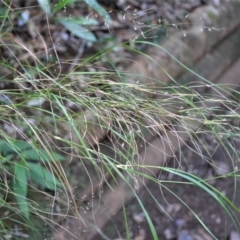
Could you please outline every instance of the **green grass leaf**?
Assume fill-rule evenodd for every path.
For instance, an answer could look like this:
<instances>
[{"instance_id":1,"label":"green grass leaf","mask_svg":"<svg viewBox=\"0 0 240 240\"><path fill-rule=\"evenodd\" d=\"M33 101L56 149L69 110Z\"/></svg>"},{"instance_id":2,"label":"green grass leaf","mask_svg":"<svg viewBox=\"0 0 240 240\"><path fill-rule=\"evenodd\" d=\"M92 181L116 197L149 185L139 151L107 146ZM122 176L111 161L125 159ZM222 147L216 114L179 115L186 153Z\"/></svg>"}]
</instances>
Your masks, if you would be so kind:
<instances>
[{"instance_id":1,"label":"green grass leaf","mask_svg":"<svg viewBox=\"0 0 240 240\"><path fill-rule=\"evenodd\" d=\"M19 148L19 150L23 150L28 148L32 148L32 145L26 141L24 141L16 140L15 142L14 140L14 145L18 151Z\"/></svg>"},{"instance_id":2,"label":"green grass leaf","mask_svg":"<svg viewBox=\"0 0 240 240\"><path fill-rule=\"evenodd\" d=\"M25 141L15 140L17 141L8 142L4 140L0 140L0 152L5 155L16 152L19 152L23 150L28 148L32 148L31 144Z\"/></svg>"},{"instance_id":3,"label":"green grass leaf","mask_svg":"<svg viewBox=\"0 0 240 240\"><path fill-rule=\"evenodd\" d=\"M86 3L97 12L103 17L104 17L105 21L109 23L111 20L111 18L107 11L95 0L85 0Z\"/></svg>"},{"instance_id":4,"label":"green grass leaf","mask_svg":"<svg viewBox=\"0 0 240 240\"><path fill-rule=\"evenodd\" d=\"M21 157L24 159L28 160L39 161L51 162L52 161L62 161L66 159L61 155L54 152L52 152L48 153L46 150L42 149L37 150L32 148L27 150L26 150L21 153Z\"/></svg>"},{"instance_id":5,"label":"green grass leaf","mask_svg":"<svg viewBox=\"0 0 240 240\"><path fill-rule=\"evenodd\" d=\"M22 141L18 140L11 142L7 143L9 142L2 140L0 140L0 154L1 152L5 156L6 160L9 160L9 156L13 157L12 153L16 153L24 159L26 160L41 161L62 161L66 159L61 155L57 153L53 152L48 153L47 151L41 148L39 149L34 148L31 144L25 141Z\"/></svg>"},{"instance_id":6,"label":"green grass leaf","mask_svg":"<svg viewBox=\"0 0 240 240\"><path fill-rule=\"evenodd\" d=\"M13 150L12 146L7 143L6 141L2 140L0 140L0 153L6 155L4 154L8 154L12 152Z\"/></svg>"},{"instance_id":7,"label":"green grass leaf","mask_svg":"<svg viewBox=\"0 0 240 240\"><path fill-rule=\"evenodd\" d=\"M45 188L48 188L54 191L55 189L56 191L56 187L62 187L63 185L55 176L42 166L38 164L30 163L28 163L29 169L29 173L30 179L41 186Z\"/></svg>"},{"instance_id":8,"label":"green grass leaf","mask_svg":"<svg viewBox=\"0 0 240 240\"><path fill-rule=\"evenodd\" d=\"M37 0L39 4L42 9L47 15L51 15L51 11L50 2L49 0Z\"/></svg>"},{"instance_id":9,"label":"green grass leaf","mask_svg":"<svg viewBox=\"0 0 240 240\"><path fill-rule=\"evenodd\" d=\"M7 154L9 155L2 157L4 156L0 156L0 164L4 164L10 161L11 161L14 156L13 154Z\"/></svg>"},{"instance_id":10,"label":"green grass leaf","mask_svg":"<svg viewBox=\"0 0 240 240\"><path fill-rule=\"evenodd\" d=\"M71 21L73 23L79 24L82 25L97 25L99 24L97 20L91 18L77 17L73 17L68 20ZM57 18L65 21L69 21L64 18L59 18L61 17Z\"/></svg>"},{"instance_id":11,"label":"green grass leaf","mask_svg":"<svg viewBox=\"0 0 240 240\"><path fill-rule=\"evenodd\" d=\"M26 167L20 164L15 164L15 172L13 181L13 185L12 189L13 191L18 204L19 208L23 214L28 220L29 217L29 209L28 202L26 196L27 196L28 180L27 175L27 171Z\"/></svg>"},{"instance_id":12,"label":"green grass leaf","mask_svg":"<svg viewBox=\"0 0 240 240\"><path fill-rule=\"evenodd\" d=\"M71 19L57 18L57 22L58 21L68 30L76 36L80 38L86 39L93 42L96 41L96 38L92 32L91 32L87 29L83 27L77 23L73 20L73 22Z\"/></svg>"},{"instance_id":13,"label":"green grass leaf","mask_svg":"<svg viewBox=\"0 0 240 240\"><path fill-rule=\"evenodd\" d=\"M72 3L76 1L77 0L59 0L57 4L55 6L53 10L53 14L54 14L62 9L67 6L67 5Z\"/></svg>"},{"instance_id":14,"label":"green grass leaf","mask_svg":"<svg viewBox=\"0 0 240 240\"><path fill-rule=\"evenodd\" d=\"M39 179L39 176L34 173L35 172L30 171L29 173L29 177L33 183L34 182L36 184L37 184L43 188L44 189L48 189L54 191L55 191L57 187L56 184L54 184L48 181L41 179L43 178Z\"/></svg>"}]
</instances>

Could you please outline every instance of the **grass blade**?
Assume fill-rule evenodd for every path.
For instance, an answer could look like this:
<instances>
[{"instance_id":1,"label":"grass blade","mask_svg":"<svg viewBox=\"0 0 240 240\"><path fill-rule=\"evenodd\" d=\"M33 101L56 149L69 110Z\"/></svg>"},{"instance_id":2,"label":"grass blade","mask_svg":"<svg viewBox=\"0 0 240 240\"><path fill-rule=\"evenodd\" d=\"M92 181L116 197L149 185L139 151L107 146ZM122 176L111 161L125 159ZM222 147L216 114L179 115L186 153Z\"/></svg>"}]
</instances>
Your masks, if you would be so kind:
<instances>
[{"instance_id":1,"label":"grass blade","mask_svg":"<svg viewBox=\"0 0 240 240\"><path fill-rule=\"evenodd\" d=\"M38 0L38 2L43 11L48 15L51 15L51 9L49 0Z\"/></svg>"},{"instance_id":2,"label":"grass blade","mask_svg":"<svg viewBox=\"0 0 240 240\"><path fill-rule=\"evenodd\" d=\"M73 22L71 19L57 18L57 22L58 21L68 30L75 35L80 38L86 39L93 42L97 40L93 33L91 32L87 29L83 27L77 23L73 20Z\"/></svg>"},{"instance_id":3,"label":"grass blade","mask_svg":"<svg viewBox=\"0 0 240 240\"><path fill-rule=\"evenodd\" d=\"M47 162L54 161L62 161L66 159L61 155L56 153L53 153L49 154L46 150L42 149L37 150L32 148L32 149L27 150L22 153L21 156L22 158L35 161L43 161Z\"/></svg>"},{"instance_id":4,"label":"grass blade","mask_svg":"<svg viewBox=\"0 0 240 240\"><path fill-rule=\"evenodd\" d=\"M15 173L13 181L13 191L15 195L19 208L23 214L28 220L29 216L29 208L27 198L26 199L27 193L28 180L27 175L27 170L25 166L19 164L15 164Z\"/></svg>"}]
</instances>

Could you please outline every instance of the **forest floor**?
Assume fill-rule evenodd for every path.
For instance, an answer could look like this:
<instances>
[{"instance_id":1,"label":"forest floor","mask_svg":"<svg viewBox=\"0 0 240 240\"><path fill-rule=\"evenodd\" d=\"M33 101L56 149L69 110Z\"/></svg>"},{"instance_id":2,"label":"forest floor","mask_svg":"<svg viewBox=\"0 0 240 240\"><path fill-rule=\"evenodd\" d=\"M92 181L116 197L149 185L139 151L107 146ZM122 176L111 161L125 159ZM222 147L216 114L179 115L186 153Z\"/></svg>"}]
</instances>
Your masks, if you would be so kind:
<instances>
[{"instance_id":1,"label":"forest floor","mask_svg":"<svg viewBox=\"0 0 240 240\"><path fill-rule=\"evenodd\" d=\"M171 32L178 31L188 28L187 17L193 10L204 5L209 4L218 7L220 1L186 0L181 1L177 0L164 1L152 0L125 0L111 1L99 0L98 2L109 11L113 20L113 25L109 27L102 21L100 26L89 27L99 40L97 44L81 40L59 26L55 26L53 21L48 26L42 19L41 10L30 7L36 5L37 1L22 1L18 0L13 2L13 8L20 9L25 9L30 12L34 24L41 23L38 27L40 33L45 39L45 47L38 38L33 40L32 28L26 25L19 24L19 17L15 17L15 22L11 34L25 43L27 47L43 54L41 58L46 57L42 48L48 48L47 54L56 54L62 66L62 71L67 73L72 70L82 59L100 51L104 48L119 45L124 42L133 47L135 38L159 42L161 39L165 39ZM152 182L140 191L138 195L150 216L156 229L159 239L170 240L209 240L214 239L211 233L219 240L240 240L239 236L233 223L219 203L206 192L190 184L186 184L184 179L171 174L165 175L159 172L159 178L170 182L164 183L164 187ZM233 161L239 161L235 156L233 149L224 149L215 137L209 134L203 134L200 139L199 149L189 141L185 147L177 154L178 158L168 160L167 166L177 168L196 175L204 179L209 179L209 183L232 200L240 209L240 192L238 179L217 177L223 174L227 174L232 172ZM146 217L136 199L125 204L130 238L136 240L153 239ZM102 230L104 236L97 235L94 239L126 239L127 233L125 226L123 210L113 216ZM117 47L108 57L120 69L124 69L124 58L135 58L123 48ZM89 9L72 6L68 8L64 14L78 14L83 15L85 10L87 14ZM12 58L8 48L1 48L1 53L5 59ZM85 66L86 71L95 71L104 61L92 66ZM14 58L11 63L14 68L20 71L18 63ZM11 80L11 72L2 68L1 71ZM232 144L235 148L240 150L240 143L235 139ZM81 172L77 165L72 165L72 172ZM46 33L47 28L51 28L51 38ZM196 217L197 215L206 226L205 229ZM19 52L12 50L22 59ZM145 51L145 45L138 50ZM86 182L89 180L79 179L78 181ZM232 122L228 124L240 124ZM83 183L82 187L87 187ZM52 44L55 46L53 51Z\"/></svg>"},{"instance_id":2,"label":"forest floor","mask_svg":"<svg viewBox=\"0 0 240 240\"><path fill-rule=\"evenodd\" d=\"M240 240L239 229L240 216L237 212L236 219L236 227L221 205L211 196L205 191L194 185L187 183L186 179L172 174L166 174L159 172L159 179L163 180L163 184L160 185L151 181L140 191L138 195L152 220L159 238L165 240L209 240L214 239L208 231L209 230L219 240ZM199 146L203 146L199 152L189 139L184 148L178 153L176 158L169 161L165 166L177 168L196 175L204 179L208 179L208 183L217 189L235 203L238 208L240 207L240 183L239 179L218 177L223 174L228 174L233 171L234 162L239 164L239 160L235 154L236 149L240 150L240 144L238 140L233 143L235 150L229 149L225 149L218 144L218 140L215 137L208 134L203 134L199 140ZM141 207L135 198L125 205L125 212L128 220L129 234L131 238L136 240L153 239L146 217ZM102 239L126 239L127 233L124 223L124 212L122 210L113 216L102 230L104 237L97 235L93 240ZM199 218L205 224L206 228L199 222Z\"/></svg>"}]
</instances>

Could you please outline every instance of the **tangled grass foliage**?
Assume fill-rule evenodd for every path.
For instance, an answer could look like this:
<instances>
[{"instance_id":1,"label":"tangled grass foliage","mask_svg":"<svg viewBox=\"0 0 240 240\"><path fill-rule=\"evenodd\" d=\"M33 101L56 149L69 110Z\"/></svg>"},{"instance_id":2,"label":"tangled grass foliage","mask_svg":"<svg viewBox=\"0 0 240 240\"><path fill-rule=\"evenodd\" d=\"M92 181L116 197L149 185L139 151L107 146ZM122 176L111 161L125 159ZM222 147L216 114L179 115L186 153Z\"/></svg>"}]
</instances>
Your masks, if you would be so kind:
<instances>
[{"instance_id":1,"label":"tangled grass foliage","mask_svg":"<svg viewBox=\"0 0 240 240\"><path fill-rule=\"evenodd\" d=\"M2 236L18 236L27 237L24 231L31 229L35 234L39 234L37 225L43 221L54 228L67 216L75 215L82 226L82 216L78 214L79 202L74 193L74 188L69 171L76 162L80 162L86 179L83 188L95 191L96 185L94 181L94 175L98 176L98 180L111 188L110 178L118 182L118 176L125 181L133 191L137 198L137 185L141 178L148 179L163 185L161 180L144 171L154 167L145 165L138 159L139 151L155 137L160 137L164 147L172 149L172 157L175 151L170 140L169 132L177 137L179 142L183 141L179 131L179 126L188 136L201 154L201 147L198 139L200 134L207 132L213 134L224 148L234 148L231 141L239 138L239 128L226 125L227 119L240 118L236 110L239 108L239 92L230 93L229 89L213 84L202 78L202 87L207 85L212 92L229 93L230 97L220 94L203 94L198 92L196 86L190 86L173 81L168 84L164 83L159 87L159 79L148 79L147 85L136 80L139 76L120 70L109 57L116 46L107 48L102 51L83 60L69 72L59 71L65 63L71 65L71 60L64 62L56 55L53 61L46 62L19 38L13 37L10 33L13 27L13 23L11 18L13 9L5 2L5 11L1 13L1 26L0 51L7 51L10 55L1 59L1 88L0 92L1 126L1 166L1 218L0 223ZM198 186L206 191L221 204L228 214L236 221L231 209L239 211L234 204L216 189L209 185L206 181L188 173L175 169L160 166L153 168L175 174ZM150 43L135 40L135 49L121 43L121 48L126 48L134 54L145 54L136 48ZM149 216L144 209L154 238L157 239L157 234ZM238 177L237 171L224 177ZM100 64L102 60L109 63L104 69ZM108 154L101 150L108 144ZM50 56L50 49L46 48L46 56ZM89 71L90 67L98 71ZM21 230L12 227L21 226ZM228 108L228 115L224 112ZM107 142L101 141L103 137ZM139 198L140 205L144 208ZM148 55L149 61L153 61Z\"/></svg>"}]
</instances>

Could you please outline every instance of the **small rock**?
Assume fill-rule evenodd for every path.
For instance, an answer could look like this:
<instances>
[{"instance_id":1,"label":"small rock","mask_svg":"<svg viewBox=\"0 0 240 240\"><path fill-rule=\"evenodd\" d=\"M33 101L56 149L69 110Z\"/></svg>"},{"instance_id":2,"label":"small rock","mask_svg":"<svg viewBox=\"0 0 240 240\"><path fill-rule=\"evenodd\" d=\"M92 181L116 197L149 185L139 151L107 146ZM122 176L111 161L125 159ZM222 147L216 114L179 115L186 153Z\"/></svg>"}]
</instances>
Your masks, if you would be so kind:
<instances>
[{"instance_id":1,"label":"small rock","mask_svg":"<svg viewBox=\"0 0 240 240\"><path fill-rule=\"evenodd\" d=\"M187 230L182 230L178 233L177 240L193 240L193 239Z\"/></svg>"},{"instance_id":2,"label":"small rock","mask_svg":"<svg viewBox=\"0 0 240 240\"><path fill-rule=\"evenodd\" d=\"M17 132L17 127L13 125L11 125L7 123L3 123L3 128L7 133L8 135L12 135L11 136L16 134Z\"/></svg>"},{"instance_id":3,"label":"small rock","mask_svg":"<svg viewBox=\"0 0 240 240\"><path fill-rule=\"evenodd\" d=\"M77 108L81 108L81 105L77 103L73 102L69 100L67 100L66 105L68 108L75 108L73 107Z\"/></svg>"},{"instance_id":4,"label":"small rock","mask_svg":"<svg viewBox=\"0 0 240 240\"><path fill-rule=\"evenodd\" d=\"M213 165L215 174L218 176L220 176L230 173L231 169L230 171L230 166L226 163L222 161L213 161Z\"/></svg>"},{"instance_id":5,"label":"small rock","mask_svg":"<svg viewBox=\"0 0 240 240\"><path fill-rule=\"evenodd\" d=\"M29 106L37 106L35 107L40 106L45 102L45 98L40 97L35 99L30 100L27 104Z\"/></svg>"},{"instance_id":6,"label":"small rock","mask_svg":"<svg viewBox=\"0 0 240 240\"><path fill-rule=\"evenodd\" d=\"M146 233L144 229L140 229L137 236L135 236L134 240L145 240L146 236Z\"/></svg>"},{"instance_id":7,"label":"small rock","mask_svg":"<svg viewBox=\"0 0 240 240\"><path fill-rule=\"evenodd\" d=\"M203 237L197 234L193 234L193 236L194 240L206 240L202 238Z\"/></svg>"},{"instance_id":8,"label":"small rock","mask_svg":"<svg viewBox=\"0 0 240 240\"><path fill-rule=\"evenodd\" d=\"M208 143L209 144L205 146L208 147L210 145L214 145L212 144L216 142L216 137L211 134L205 133L204 136L206 140Z\"/></svg>"},{"instance_id":9,"label":"small rock","mask_svg":"<svg viewBox=\"0 0 240 240\"><path fill-rule=\"evenodd\" d=\"M205 233L207 232L202 229L198 229L199 236L200 234L203 240L213 240L213 238L207 233Z\"/></svg>"},{"instance_id":10,"label":"small rock","mask_svg":"<svg viewBox=\"0 0 240 240\"><path fill-rule=\"evenodd\" d=\"M178 229L183 228L181 227L185 224L185 220L183 219L179 219L175 220L175 225L176 225Z\"/></svg>"},{"instance_id":11,"label":"small rock","mask_svg":"<svg viewBox=\"0 0 240 240\"><path fill-rule=\"evenodd\" d=\"M219 217L217 217L215 221L216 221L217 224L220 224L221 222L221 218Z\"/></svg>"},{"instance_id":12,"label":"small rock","mask_svg":"<svg viewBox=\"0 0 240 240\"><path fill-rule=\"evenodd\" d=\"M117 6L120 7L124 6L126 4L126 0L118 0L117 2Z\"/></svg>"},{"instance_id":13,"label":"small rock","mask_svg":"<svg viewBox=\"0 0 240 240\"><path fill-rule=\"evenodd\" d=\"M133 219L138 223L139 223L143 222L145 218L145 214L143 213L139 213L141 214L135 214L133 215Z\"/></svg>"},{"instance_id":14,"label":"small rock","mask_svg":"<svg viewBox=\"0 0 240 240\"><path fill-rule=\"evenodd\" d=\"M65 41L69 41L70 36L68 36L70 35L65 32L63 30L60 34L61 38Z\"/></svg>"},{"instance_id":15,"label":"small rock","mask_svg":"<svg viewBox=\"0 0 240 240\"><path fill-rule=\"evenodd\" d=\"M166 229L165 229L163 233L166 239L169 240L174 239L175 238L175 234L173 233L172 229L168 228Z\"/></svg>"},{"instance_id":16,"label":"small rock","mask_svg":"<svg viewBox=\"0 0 240 240\"><path fill-rule=\"evenodd\" d=\"M169 214L176 213L181 210L182 206L181 208L181 204L175 203L173 204L169 204L166 209L167 213Z\"/></svg>"},{"instance_id":17,"label":"small rock","mask_svg":"<svg viewBox=\"0 0 240 240\"><path fill-rule=\"evenodd\" d=\"M18 26L21 27L28 23L28 22L30 18L30 11L28 10L24 10L26 11L23 11L17 21Z\"/></svg>"},{"instance_id":18,"label":"small rock","mask_svg":"<svg viewBox=\"0 0 240 240\"><path fill-rule=\"evenodd\" d=\"M212 0L214 5L217 7L221 6L220 5L220 0Z\"/></svg>"},{"instance_id":19,"label":"small rock","mask_svg":"<svg viewBox=\"0 0 240 240\"><path fill-rule=\"evenodd\" d=\"M231 231L230 235L229 240L240 240L240 234L235 231Z\"/></svg>"},{"instance_id":20,"label":"small rock","mask_svg":"<svg viewBox=\"0 0 240 240\"><path fill-rule=\"evenodd\" d=\"M216 182L216 178L215 180L214 176L212 172L212 169L209 169L207 175L207 180L208 178L207 182L211 185L214 185Z\"/></svg>"}]
</instances>

